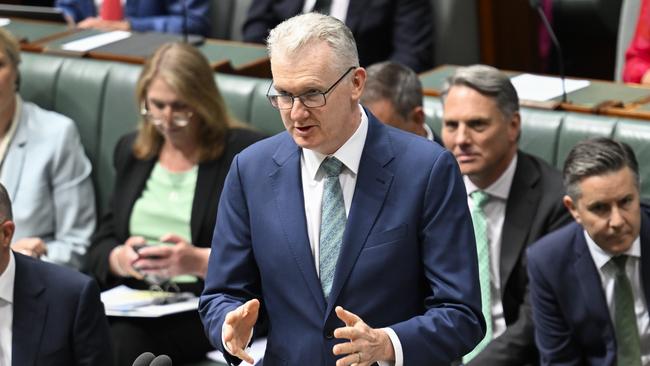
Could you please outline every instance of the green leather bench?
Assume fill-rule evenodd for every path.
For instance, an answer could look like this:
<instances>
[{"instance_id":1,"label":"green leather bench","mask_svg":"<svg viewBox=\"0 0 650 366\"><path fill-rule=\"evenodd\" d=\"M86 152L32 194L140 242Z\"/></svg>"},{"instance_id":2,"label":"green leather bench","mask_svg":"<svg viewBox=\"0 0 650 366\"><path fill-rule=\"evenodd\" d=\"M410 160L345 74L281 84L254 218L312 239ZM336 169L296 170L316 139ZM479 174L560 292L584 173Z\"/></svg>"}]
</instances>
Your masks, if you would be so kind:
<instances>
[{"instance_id":1,"label":"green leather bench","mask_svg":"<svg viewBox=\"0 0 650 366\"><path fill-rule=\"evenodd\" d=\"M650 121L587 114L545 110L528 108L521 108L522 132L519 144L521 150L537 155L559 169L563 168L564 161L570 150L577 142L588 138L601 136L614 138L629 144L634 150L640 165L641 194L645 199L650 199L650 163L650 130ZM442 106L438 97L425 97L424 104L427 121L434 131L440 133L442 125Z\"/></svg>"}]
</instances>

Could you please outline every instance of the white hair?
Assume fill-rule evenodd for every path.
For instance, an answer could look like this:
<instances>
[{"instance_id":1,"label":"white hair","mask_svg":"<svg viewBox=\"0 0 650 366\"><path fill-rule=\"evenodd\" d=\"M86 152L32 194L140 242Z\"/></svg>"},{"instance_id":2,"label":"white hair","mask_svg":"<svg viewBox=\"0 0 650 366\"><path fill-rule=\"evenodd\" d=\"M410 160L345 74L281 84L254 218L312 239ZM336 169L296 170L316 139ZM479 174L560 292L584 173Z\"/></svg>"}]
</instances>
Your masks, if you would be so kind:
<instances>
[{"instance_id":1,"label":"white hair","mask_svg":"<svg viewBox=\"0 0 650 366\"><path fill-rule=\"evenodd\" d=\"M271 30L267 39L267 47L269 56L272 60L274 54L280 53L285 56L294 54L306 47L312 46L316 42L326 42L334 53L333 66L341 70L360 65L356 44L351 30L342 22L334 17L312 12L295 16L284 21Z\"/></svg>"}]
</instances>

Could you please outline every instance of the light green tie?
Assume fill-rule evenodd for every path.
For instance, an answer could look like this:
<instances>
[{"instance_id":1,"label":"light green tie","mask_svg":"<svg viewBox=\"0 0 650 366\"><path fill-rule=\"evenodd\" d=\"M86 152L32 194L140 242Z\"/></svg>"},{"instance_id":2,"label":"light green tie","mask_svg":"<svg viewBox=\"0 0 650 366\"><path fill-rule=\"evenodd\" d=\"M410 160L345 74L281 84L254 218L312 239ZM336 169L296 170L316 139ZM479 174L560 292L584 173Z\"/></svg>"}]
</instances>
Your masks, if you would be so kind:
<instances>
[{"instance_id":1,"label":"light green tie","mask_svg":"<svg viewBox=\"0 0 650 366\"><path fill-rule=\"evenodd\" d=\"M321 212L320 239L319 251L320 257L320 278L321 284L325 298L327 299L331 290L344 232L346 224L346 214L343 196L339 178L343 165L339 160L333 157L328 157L322 162L321 167L325 175Z\"/></svg>"},{"instance_id":2,"label":"light green tie","mask_svg":"<svg viewBox=\"0 0 650 366\"><path fill-rule=\"evenodd\" d=\"M641 366L640 342L634 305L634 299L631 284L625 270L628 255L620 255L610 259L615 265L616 272L614 290L614 299L615 317L614 321L617 344L617 364L620 366Z\"/></svg>"},{"instance_id":3,"label":"light green tie","mask_svg":"<svg viewBox=\"0 0 650 366\"><path fill-rule=\"evenodd\" d=\"M490 275L490 255L487 231L487 220L483 209L489 198L488 194L479 190L471 194L473 205L471 213L475 236L477 249L479 280L481 293L482 311L486 324L486 332L485 336L477 346L469 353L462 358L463 363L468 363L485 348L492 338L491 294Z\"/></svg>"}]
</instances>

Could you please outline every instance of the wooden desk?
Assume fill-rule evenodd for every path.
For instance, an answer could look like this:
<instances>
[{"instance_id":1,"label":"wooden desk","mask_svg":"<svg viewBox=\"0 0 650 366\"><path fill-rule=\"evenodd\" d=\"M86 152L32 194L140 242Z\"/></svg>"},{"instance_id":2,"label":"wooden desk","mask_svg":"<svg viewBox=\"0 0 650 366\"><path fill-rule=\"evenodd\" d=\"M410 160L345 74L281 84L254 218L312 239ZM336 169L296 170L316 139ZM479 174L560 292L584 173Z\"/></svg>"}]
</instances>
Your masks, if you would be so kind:
<instances>
[{"instance_id":1,"label":"wooden desk","mask_svg":"<svg viewBox=\"0 0 650 366\"><path fill-rule=\"evenodd\" d=\"M634 84L627 84L596 80L590 80L590 86L567 94L567 103L561 103L561 97L557 97L547 102L534 102L523 100L519 101L521 105L535 108L563 110L583 113L607 115L650 120L650 88ZM439 96L447 78L452 75L458 66L444 65L420 75L424 94L431 96ZM511 77L522 74L519 72L503 71Z\"/></svg>"},{"instance_id":2,"label":"wooden desk","mask_svg":"<svg viewBox=\"0 0 650 366\"><path fill-rule=\"evenodd\" d=\"M147 48L145 43L142 47L138 47L136 38L130 38L110 44L117 46L119 42L130 42L125 48L125 52L114 51L117 47L105 47L111 50L92 50L85 52L74 52L62 50L64 44L91 36L101 34L103 31L88 29L70 29L64 24L18 19L12 19L10 24L4 27L21 40L21 47L22 51L52 53L72 57L83 57L113 61L142 64L154 49L143 51L139 48ZM197 48L205 55L213 69L218 72L265 78L271 78L270 64L265 46L223 40L207 39ZM163 36L176 38L180 41L183 36L166 34ZM147 34L133 32L133 37L142 36Z\"/></svg>"}]
</instances>

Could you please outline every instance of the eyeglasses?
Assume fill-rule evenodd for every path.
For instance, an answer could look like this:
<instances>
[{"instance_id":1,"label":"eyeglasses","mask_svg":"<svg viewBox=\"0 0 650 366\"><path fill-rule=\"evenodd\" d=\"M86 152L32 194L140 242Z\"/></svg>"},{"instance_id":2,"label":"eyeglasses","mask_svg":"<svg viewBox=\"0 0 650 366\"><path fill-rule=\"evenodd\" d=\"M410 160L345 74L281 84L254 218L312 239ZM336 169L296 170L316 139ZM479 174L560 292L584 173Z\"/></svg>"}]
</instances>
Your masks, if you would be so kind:
<instances>
[{"instance_id":1,"label":"eyeglasses","mask_svg":"<svg viewBox=\"0 0 650 366\"><path fill-rule=\"evenodd\" d=\"M295 98L299 99L304 106L308 108L315 108L324 106L326 103L326 95L334 89L350 71L356 69L356 67L350 67L343 75L326 90L323 92L314 91L295 96L288 94L272 94L277 92L271 83L267 92L267 97L273 107L280 110L285 110L292 109Z\"/></svg>"},{"instance_id":2,"label":"eyeglasses","mask_svg":"<svg viewBox=\"0 0 650 366\"><path fill-rule=\"evenodd\" d=\"M167 119L164 115L160 112L155 113L149 110L145 102L143 101L140 107L140 114L147 122L151 123L156 126L160 126L164 124ZM184 127L188 125L194 113L190 111L173 111L171 117L171 124L177 127Z\"/></svg>"}]
</instances>

